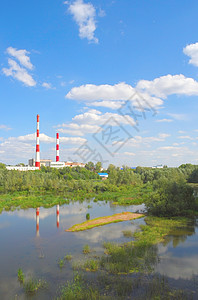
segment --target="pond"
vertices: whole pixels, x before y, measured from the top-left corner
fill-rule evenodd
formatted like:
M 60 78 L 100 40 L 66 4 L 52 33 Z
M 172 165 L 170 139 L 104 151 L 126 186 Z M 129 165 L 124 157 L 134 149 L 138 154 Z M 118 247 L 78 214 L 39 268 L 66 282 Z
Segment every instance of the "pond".
M 59 287 L 72 278 L 73 273 L 72 268 L 72 264 L 68 262 L 61 270 L 57 262 L 68 254 L 72 255 L 73 259 L 84 259 L 83 246 L 87 244 L 92 248 L 97 255 L 104 254 L 103 241 L 111 241 L 119 243 L 128 242 L 130 239 L 123 235 L 123 231 L 129 230 L 134 232 L 138 229 L 140 224 L 145 224 L 143 218 L 131 221 L 116 223 L 94 228 L 86 231 L 73 233 L 64 231 L 75 224 L 86 221 L 86 213 L 90 214 L 91 219 L 102 216 L 106 216 L 125 211 L 129 211 L 134 212 L 144 210 L 144 205 L 140 206 L 116 206 L 104 201 L 99 202 L 89 201 L 83 203 L 75 202 L 58 207 L 57 206 L 47 209 L 42 208 L 36 209 L 18 210 L 11 212 L 3 212 L 0 216 L 0 238 L 1 242 L 0 253 L 0 299 L 54 299 L 57 295 Z M 184 281 L 187 288 L 192 288 L 193 275 L 198 275 L 198 226 L 196 222 L 181 230 L 177 231 L 168 236 L 163 244 L 158 244 L 159 262 L 155 267 L 157 273 L 163 274 L 168 276 L 176 286 L 184 286 Z M 18 280 L 17 276 L 17 272 L 20 267 L 27 277 L 44 278 L 48 284 L 48 288 L 40 291 L 31 297 L 26 296 L 23 289 Z

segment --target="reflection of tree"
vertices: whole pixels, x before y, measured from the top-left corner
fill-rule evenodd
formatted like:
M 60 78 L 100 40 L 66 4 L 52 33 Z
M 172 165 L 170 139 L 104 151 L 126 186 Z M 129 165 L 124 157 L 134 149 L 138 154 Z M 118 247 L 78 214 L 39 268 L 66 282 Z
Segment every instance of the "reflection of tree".
M 192 220 L 192 222 L 188 225 L 184 227 L 180 228 L 177 228 L 171 231 L 168 236 L 166 236 L 164 241 L 163 244 L 165 246 L 172 242 L 172 244 L 174 248 L 178 246 L 180 243 L 184 243 L 189 235 L 190 236 L 191 236 L 195 234 L 195 232 L 196 220 Z

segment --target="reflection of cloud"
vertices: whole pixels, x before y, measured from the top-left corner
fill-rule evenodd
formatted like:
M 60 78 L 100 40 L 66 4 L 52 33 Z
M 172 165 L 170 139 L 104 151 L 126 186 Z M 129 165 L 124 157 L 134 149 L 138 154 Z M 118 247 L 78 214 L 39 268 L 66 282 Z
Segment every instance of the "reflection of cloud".
M 0 229 L 4 229 L 5 228 L 10 227 L 11 224 L 9 222 L 5 222 L 0 224 Z
M 107 239 L 109 240 L 113 240 L 118 239 L 123 237 L 123 230 L 129 230 L 133 232 L 134 232 L 137 230 L 138 226 L 134 224 L 130 224 L 126 226 L 126 222 L 121 222 L 117 224 L 111 224 L 93 228 L 93 229 L 88 230 L 80 232 L 75 233 L 76 237 L 86 240 L 90 242 L 95 243 L 101 242 Z M 124 227 L 123 225 L 124 223 Z
M 87 209 L 84 207 L 80 207 L 75 204 L 76 205 L 69 206 L 59 207 L 60 215 L 60 217 L 71 215 L 79 215 L 85 213 Z M 14 214 L 21 218 L 30 219 L 36 220 L 36 209 L 30 209 L 26 210 L 23 210 L 15 211 Z M 54 207 L 46 209 L 44 208 L 40 208 L 40 210 L 39 215 L 40 219 L 44 219 L 52 215 L 55 215 L 56 213 L 56 204 Z M 8 212 L 8 214 L 13 214 L 12 212 Z
M 176 279 L 182 278 L 185 279 L 191 279 L 193 274 L 198 274 L 198 255 L 189 256 L 187 253 L 185 257 L 180 258 L 182 257 L 173 256 L 172 254 L 168 253 L 165 252 L 164 256 L 160 257 L 160 262 L 157 266 L 155 270 L 161 274 L 167 275 L 169 277 Z

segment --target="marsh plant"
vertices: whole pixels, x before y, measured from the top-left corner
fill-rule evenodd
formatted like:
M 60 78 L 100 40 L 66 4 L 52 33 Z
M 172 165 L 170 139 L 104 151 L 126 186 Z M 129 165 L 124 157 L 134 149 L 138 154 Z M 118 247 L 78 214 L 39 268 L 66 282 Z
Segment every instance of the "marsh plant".
M 35 279 L 32 278 L 28 279 L 28 280 L 24 282 L 24 287 L 26 294 L 33 294 L 37 292 L 39 290 L 37 289 L 45 288 L 47 285 L 46 281 L 39 279 Z
M 86 219 L 89 220 L 90 220 L 90 214 L 88 212 L 86 215 Z
M 84 244 L 83 251 L 84 254 L 89 254 L 91 252 L 90 247 L 90 246 L 86 244 L 85 246 Z
M 64 259 L 59 259 L 58 264 L 61 269 L 64 267 L 65 261 Z
M 133 237 L 133 232 L 129 230 L 124 230 L 126 231 L 122 231 L 122 232 L 124 236 L 124 237 L 129 238 Z
M 64 259 L 65 260 L 69 261 L 72 260 L 72 256 L 73 255 L 69 254 L 65 256 Z
M 18 279 L 20 282 L 21 283 L 25 282 L 24 281 L 24 274 L 21 268 L 19 268 L 18 271 Z

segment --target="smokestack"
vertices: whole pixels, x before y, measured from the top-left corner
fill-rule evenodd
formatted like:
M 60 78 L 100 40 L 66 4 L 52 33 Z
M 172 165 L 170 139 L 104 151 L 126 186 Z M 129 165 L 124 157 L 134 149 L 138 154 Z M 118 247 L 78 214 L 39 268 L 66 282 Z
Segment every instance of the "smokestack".
M 59 162 L 59 133 L 57 133 L 56 136 L 56 162 Z
M 39 115 L 37 115 L 37 129 L 36 144 L 36 157 L 35 166 L 40 168 L 40 155 L 39 140 Z

